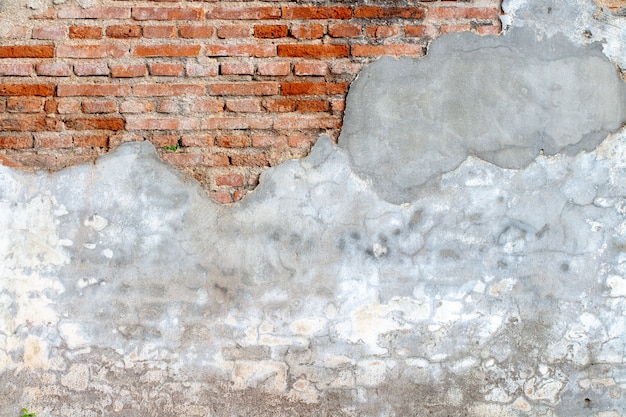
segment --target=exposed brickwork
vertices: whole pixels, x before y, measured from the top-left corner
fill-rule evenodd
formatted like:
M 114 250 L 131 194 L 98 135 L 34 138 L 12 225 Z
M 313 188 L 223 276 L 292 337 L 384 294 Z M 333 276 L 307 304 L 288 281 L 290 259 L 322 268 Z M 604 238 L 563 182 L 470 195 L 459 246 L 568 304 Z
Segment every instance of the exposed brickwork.
M 500 0 L 356 1 L 327 1 L 323 2 L 279 1 L 156 0 L 152 1 L 100 0 L 95 7 L 83 8 L 66 3 L 58 5 L 28 21 L 17 24 L 0 40 L 0 161 L 6 165 L 26 169 L 54 169 L 89 161 L 126 141 L 147 139 L 155 143 L 162 158 L 198 180 L 214 200 L 226 203 L 237 200 L 256 186 L 261 171 L 286 159 L 305 156 L 318 136 L 324 132 L 336 139 L 341 128 L 346 96 L 350 83 L 365 64 L 382 55 L 419 57 L 425 54 L 428 43 L 442 33 L 469 30 L 482 34 L 499 33 Z

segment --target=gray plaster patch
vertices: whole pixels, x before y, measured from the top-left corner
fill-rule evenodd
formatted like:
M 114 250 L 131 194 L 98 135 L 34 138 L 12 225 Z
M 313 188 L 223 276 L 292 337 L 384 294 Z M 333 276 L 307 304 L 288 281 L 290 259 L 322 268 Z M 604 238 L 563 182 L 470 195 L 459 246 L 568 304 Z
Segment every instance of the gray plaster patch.
M 573 153 L 592 149 L 610 132 L 615 131 L 626 122 L 626 84 L 621 80 L 615 67 L 602 53 L 600 44 L 584 45 L 574 44 L 561 34 L 539 40 L 533 30 L 513 28 L 507 35 L 496 37 L 480 37 L 466 33 L 445 36 L 433 43 L 427 56 L 422 59 L 400 59 L 384 58 L 365 68 L 352 85 L 349 91 L 343 129 L 338 143 L 348 150 L 356 173 L 371 182 L 377 191 L 391 202 L 399 203 L 413 200 L 423 184 L 457 167 L 469 154 L 506 168 L 521 168 L 528 165 L 539 154 Z

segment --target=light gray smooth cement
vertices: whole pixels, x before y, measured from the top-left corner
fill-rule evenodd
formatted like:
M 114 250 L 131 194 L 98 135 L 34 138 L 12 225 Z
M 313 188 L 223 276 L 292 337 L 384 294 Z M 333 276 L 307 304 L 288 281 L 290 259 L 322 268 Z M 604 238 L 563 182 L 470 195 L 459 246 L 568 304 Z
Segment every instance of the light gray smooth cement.
M 433 43 L 425 59 L 402 59 L 384 58 L 365 68 L 352 85 L 348 94 L 344 125 L 339 141 L 340 146 L 349 151 L 352 165 L 358 175 L 371 182 L 381 196 L 392 203 L 412 202 L 423 185 L 456 168 L 470 155 L 506 168 L 524 168 L 540 154 L 552 155 L 559 153 L 575 154 L 582 150 L 592 150 L 599 142 L 626 122 L 626 84 L 621 81 L 616 67 L 602 53 L 600 44 L 576 45 L 561 34 L 539 40 L 535 30 L 527 28 L 514 28 L 504 37 L 478 37 L 470 33 L 454 34 L 442 37 Z

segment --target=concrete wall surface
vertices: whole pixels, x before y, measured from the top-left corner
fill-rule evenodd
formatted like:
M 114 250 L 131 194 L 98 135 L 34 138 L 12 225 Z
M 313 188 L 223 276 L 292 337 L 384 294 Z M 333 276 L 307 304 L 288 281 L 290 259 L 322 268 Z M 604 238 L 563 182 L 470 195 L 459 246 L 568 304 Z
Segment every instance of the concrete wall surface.
M 626 89 L 616 66 L 623 18 L 586 1 L 511 0 L 503 4 L 508 32 L 498 38 L 458 35 L 438 39 L 427 57 L 416 60 L 380 60 L 364 70 L 351 87 L 340 145 L 320 137 L 308 157 L 265 170 L 258 188 L 232 207 L 213 203 L 198 184 L 161 160 L 150 142 L 129 143 L 91 163 L 53 173 L 26 173 L 0 166 L 0 417 L 17 417 L 23 406 L 43 416 L 337 416 L 626 417 Z M 485 73 L 499 81 L 480 92 Z M 474 105 L 465 105 L 470 91 Z M 576 25 L 564 20 L 576 15 Z

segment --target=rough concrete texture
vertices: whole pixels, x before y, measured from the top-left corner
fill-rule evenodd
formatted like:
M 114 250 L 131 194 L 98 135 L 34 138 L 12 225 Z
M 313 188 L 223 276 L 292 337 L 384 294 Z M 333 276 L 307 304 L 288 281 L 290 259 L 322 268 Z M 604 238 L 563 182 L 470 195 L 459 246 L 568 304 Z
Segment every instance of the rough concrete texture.
M 356 142 L 343 150 L 322 137 L 308 157 L 267 170 L 257 190 L 232 208 L 210 203 L 199 186 L 160 161 L 150 143 L 127 144 L 93 164 L 78 166 L 53 174 L 25 174 L 0 166 L 0 366 L 0 417 L 15 417 L 26 406 L 40 417 L 120 415 L 160 416 L 310 415 L 507 417 L 512 416 L 582 416 L 615 417 L 626 415 L 626 128 L 584 151 L 570 151 L 528 159 L 514 168 L 503 168 L 470 155 L 449 169 L 444 158 L 428 187 L 412 190 L 412 201 L 397 205 L 382 197 L 378 182 L 365 181 L 351 163 L 362 150 Z M 593 68 L 603 68 L 596 48 L 568 46 L 554 54 L 570 54 L 572 62 L 588 59 Z M 624 106 L 623 98 L 604 94 L 616 109 Z M 372 145 L 368 131 L 360 143 L 364 149 Z M 620 124 L 608 116 L 602 130 Z M 546 111 L 559 116 L 562 106 L 546 107 Z M 453 100 L 458 91 L 435 91 Z M 546 73 L 554 68 L 554 61 L 546 60 Z M 395 173 L 389 172 L 374 178 L 381 181 Z M 400 185 L 410 190 L 412 178 Z

